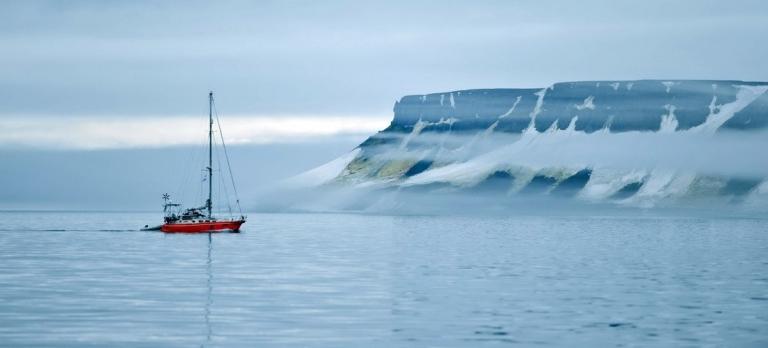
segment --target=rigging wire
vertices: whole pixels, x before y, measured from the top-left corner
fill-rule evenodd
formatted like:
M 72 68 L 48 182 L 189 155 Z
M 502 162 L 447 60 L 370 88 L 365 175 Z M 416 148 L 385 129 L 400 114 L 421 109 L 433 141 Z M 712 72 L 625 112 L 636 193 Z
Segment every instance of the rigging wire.
M 190 184 L 190 180 L 193 176 L 192 173 L 192 165 L 198 162 L 199 151 L 195 151 L 191 151 L 185 156 L 186 160 L 181 168 L 183 169 L 182 179 L 174 192 L 174 196 L 179 199 L 179 203 L 184 201 L 188 198 L 194 198 L 189 196 L 189 194 L 184 195 L 185 189 Z M 198 138 L 198 145 L 193 148 L 195 149 L 202 148 L 202 138 Z
M 196 194 L 184 189 L 189 187 L 191 179 L 194 177 L 192 167 L 197 166 L 202 159 L 201 155 L 204 153 L 205 146 L 207 142 L 207 137 L 200 136 L 197 141 L 197 145 L 193 147 L 195 150 L 189 152 L 182 168 L 184 169 L 183 180 L 181 180 L 174 194 L 179 199 L 179 203 L 186 201 L 191 201 L 195 202 L 201 200 L 203 195 L 203 183 L 201 182 L 196 193 Z M 198 122 L 203 123 L 203 116 L 201 113 L 195 121 Z M 198 181 L 202 180 L 202 177 L 198 177 Z M 188 192 L 185 195 L 184 192 Z
M 214 100 L 213 105 L 214 114 L 216 118 L 216 121 L 224 152 L 226 160 L 227 166 L 230 176 L 231 184 L 232 184 L 238 210 L 239 214 L 243 216 L 239 198 L 237 191 L 229 158 L 227 149 L 224 141 L 223 134 L 221 129 L 221 125 L 216 107 L 215 101 Z
M 199 182 L 200 184 L 198 192 L 198 196 L 196 200 L 197 202 L 204 201 L 204 195 L 205 187 L 207 180 L 207 172 L 205 169 L 201 169 L 199 174 L 200 178 Z
M 218 182 L 217 201 L 221 201 L 220 194 L 223 192 L 225 200 L 227 205 L 228 212 L 231 218 L 232 215 L 232 210 L 231 206 L 228 192 L 225 181 L 224 181 L 221 169 L 217 170 L 219 171 Z M 218 148 L 214 146 L 214 151 L 216 160 L 219 168 L 223 168 L 221 165 L 221 157 L 220 152 Z M 217 142 L 214 140 L 214 144 Z
M 235 198 L 238 212 L 242 217 L 243 215 L 235 182 L 228 153 L 224 139 L 220 121 L 214 100 L 212 104 L 222 148 L 225 156 L 227 167 Z M 232 212 L 227 185 L 223 176 L 223 169 L 218 170 L 220 176 L 217 183 L 218 189 L 216 193 L 217 201 L 221 201 L 220 196 L 222 192 L 226 199 L 228 212 L 232 217 Z M 206 174 L 206 168 L 200 171 L 199 188 L 197 195 L 197 200 L 203 200 L 204 192 L 208 179 Z M 187 186 L 192 175 L 190 170 L 185 170 L 184 179 L 179 182 L 179 186 L 175 194 L 180 197 L 182 202 L 186 197 L 182 196 L 183 188 Z M 192 161 L 185 161 L 184 168 L 188 168 L 200 161 L 202 152 L 200 151 L 192 151 L 186 157 Z M 218 168 L 222 168 L 220 151 L 217 147 L 213 146 L 215 152 Z M 207 133 L 204 140 L 202 136 L 199 141 L 199 148 L 207 148 L 208 137 Z M 214 144 L 219 140 L 213 137 L 212 141 Z M 202 115 L 198 118 L 202 119 Z

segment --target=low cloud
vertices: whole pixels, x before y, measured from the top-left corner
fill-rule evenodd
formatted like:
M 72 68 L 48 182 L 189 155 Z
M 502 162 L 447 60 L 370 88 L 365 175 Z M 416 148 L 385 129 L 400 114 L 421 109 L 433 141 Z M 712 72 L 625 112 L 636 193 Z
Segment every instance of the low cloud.
M 5 117 L 0 120 L 0 147 L 10 148 L 15 147 L 51 149 L 93 149 L 149 148 L 204 144 L 207 140 L 207 117 L 195 116 L 163 117 L 123 117 L 119 118 L 81 117 Z M 255 144 L 292 143 L 319 140 L 330 137 L 367 135 L 385 127 L 391 117 L 358 116 L 287 115 L 289 116 L 229 116 L 222 120 L 222 131 L 228 144 Z
M 397 161 L 408 161 L 431 160 L 449 164 L 436 169 L 426 171 L 407 180 L 406 185 L 425 184 L 444 181 L 474 183 L 495 171 L 520 166 L 538 170 L 546 168 L 604 168 L 623 171 L 660 169 L 664 170 L 728 176 L 745 176 L 768 177 L 768 161 L 763 154 L 768 146 L 768 131 L 703 133 L 691 130 L 674 132 L 642 132 L 638 131 L 617 133 L 601 132 L 562 131 L 533 133 L 523 135 L 504 133 L 451 134 L 429 133 L 410 139 L 404 134 L 379 135 L 379 139 L 387 139 L 391 145 L 379 146 L 374 152 L 378 160 Z M 401 146 L 408 139 L 408 148 Z

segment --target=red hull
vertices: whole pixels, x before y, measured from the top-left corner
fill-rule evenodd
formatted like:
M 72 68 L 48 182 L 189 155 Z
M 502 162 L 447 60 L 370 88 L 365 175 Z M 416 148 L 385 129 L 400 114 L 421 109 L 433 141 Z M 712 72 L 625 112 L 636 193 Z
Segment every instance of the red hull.
M 185 233 L 212 232 L 235 231 L 239 231 L 240 227 L 245 221 L 243 220 L 236 220 L 234 221 L 222 221 L 200 222 L 186 222 L 166 223 L 161 226 L 161 231 L 171 233 Z

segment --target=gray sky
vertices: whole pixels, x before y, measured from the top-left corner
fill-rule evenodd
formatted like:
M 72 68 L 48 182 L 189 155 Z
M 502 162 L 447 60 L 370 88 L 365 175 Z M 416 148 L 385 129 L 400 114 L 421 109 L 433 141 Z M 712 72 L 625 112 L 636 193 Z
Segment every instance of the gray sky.
M 93 115 L 188 115 L 204 109 L 206 90 L 214 89 L 228 113 L 264 115 L 286 114 L 389 116 L 393 102 L 403 95 L 472 88 L 509 87 L 541 87 L 557 81 L 607 79 L 674 78 L 768 80 L 768 45 L 768 1 L 414 1 L 4 1 L 0 15 L 0 114 Z
M 768 81 L 768 1 L 750 0 L 706 1 L 352 1 L 30 1 L 2 1 L 0 23 L 0 181 L 14 183 L 0 189 L 0 209 L 47 208 L 155 209 L 161 193 L 174 188 L 178 170 L 170 170 L 197 141 L 195 127 L 204 128 L 207 90 L 215 89 L 225 135 L 237 137 L 233 151 L 238 178 L 247 191 L 322 163 L 346 152 L 369 134 L 387 125 L 394 101 L 405 95 L 474 88 L 513 87 L 542 87 L 558 81 L 660 78 L 669 79 L 736 79 Z

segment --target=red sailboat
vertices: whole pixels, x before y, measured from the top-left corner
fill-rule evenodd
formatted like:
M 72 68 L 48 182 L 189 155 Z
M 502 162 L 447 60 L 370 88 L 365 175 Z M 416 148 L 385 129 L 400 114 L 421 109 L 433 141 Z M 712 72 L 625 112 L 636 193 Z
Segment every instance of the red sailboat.
M 164 223 L 158 228 L 163 232 L 176 232 L 185 233 L 239 231 L 241 227 L 246 221 L 246 217 L 242 213 L 233 179 L 228 157 L 221 132 L 221 128 L 219 123 L 219 131 L 232 185 L 235 195 L 239 217 L 232 217 L 231 207 L 229 212 L 230 217 L 217 217 L 213 215 L 213 123 L 213 93 L 209 92 L 209 121 L 208 144 L 208 164 L 206 168 L 208 185 L 208 197 L 203 206 L 194 208 L 182 209 L 181 204 L 173 203 L 167 193 L 163 195 L 164 205 Z

